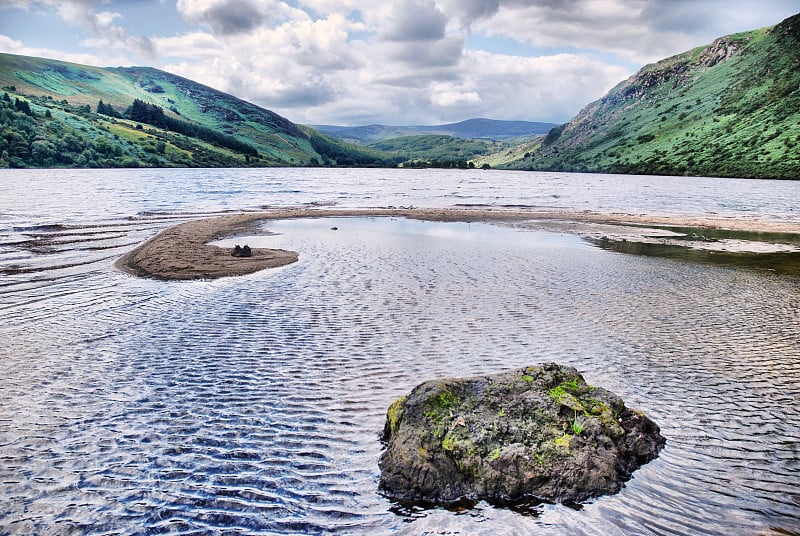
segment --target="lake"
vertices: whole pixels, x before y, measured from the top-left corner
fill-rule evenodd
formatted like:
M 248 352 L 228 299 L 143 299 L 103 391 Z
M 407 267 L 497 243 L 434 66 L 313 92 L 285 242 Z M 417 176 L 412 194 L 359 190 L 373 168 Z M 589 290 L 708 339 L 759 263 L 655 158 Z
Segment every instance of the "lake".
M 161 230 L 193 217 L 266 207 L 388 207 L 520 206 L 609 213 L 728 217 L 758 221 L 800 223 L 800 182 L 487 171 L 325 169 L 269 169 L 261 170 L 0 170 L 0 534 L 206 533 L 245 534 L 734 534 L 775 535 L 800 533 L 800 274 L 619 253 L 600 248 L 574 235 L 474 223 L 438 223 L 383 217 L 265 221 L 262 233 L 246 238 L 251 246 L 298 250 L 300 261 L 284 268 L 213 281 L 167 282 L 130 277 L 111 267 L 116 257 Z M 657 459 L 638 470 L 620 493 L 571 507 L 547 504 L 505 509 L 481 503 L 471 510 L 408 509 L 378 494 L 380 435 L 388 405 L 423 380 L 497 372 L 552 360 L 576 367 L 590 384 L 606 387 L 657 421 L 668 443 Z

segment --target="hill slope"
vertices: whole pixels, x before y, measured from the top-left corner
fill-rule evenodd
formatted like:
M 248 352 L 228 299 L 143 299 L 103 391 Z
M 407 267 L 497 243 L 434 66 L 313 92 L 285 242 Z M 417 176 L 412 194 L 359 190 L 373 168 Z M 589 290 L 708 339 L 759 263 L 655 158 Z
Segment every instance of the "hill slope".
M 550 123 L 523 121 L 507 121 L 476 118 L 456 123 L 428 126 L 404 126 L 370 125 L 354 127 L 348 127 L 328 125 L 317 125 L 313 127 L 339 139 L 366 144 L 378 142 L 394 138 L 422 135 L 426 134 L 468 139 L 504 140 L 517 137 L 533 135 L 544 135 L 557 125 Z
M 478 139 L 464 139 L 451 136 L 428 134 L 426 135 L 406 136 L 370 143 L 367 147 L 395 156 L 404 167 L 430 167 L 465 168 L 469 167 L 469 162 L 480 156 L 497 151 L 507 146 L 501 142 Z
M 99 68 L 39 58 L 0 54 L 0 129 L 0 165 L 11 166 L 201 166 L 390 165 L 379 153 L 339 142 L 311 129 L 301 128 L 275 113 L 209 87 L 157 69 L 141 67 L 119 68 Z M 124 113 L 137 101 L 146 104 L 150 112 L 133 117 Z
M 586 107 L 570 122 L 551 131 L 538 149 L 521 159 L 504 163 L 505 168 L 655 174 L 800 179 L 800 18 L 798 14 L 773 27 L 721 38 L 707 45 L 647 66 L 614 88 L 604 97 Z

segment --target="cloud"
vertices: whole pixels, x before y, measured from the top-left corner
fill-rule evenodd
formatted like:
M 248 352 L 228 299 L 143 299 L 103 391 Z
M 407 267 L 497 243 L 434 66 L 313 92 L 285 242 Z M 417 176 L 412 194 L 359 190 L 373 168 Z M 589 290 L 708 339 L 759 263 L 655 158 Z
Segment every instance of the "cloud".
M 0 18 L 4 8 L 17 7 L 45 11 L 83 30 L 81 45 L 95 53 L 69 56 L 61 52 L 26 47 L 9 28 L 0 35 L 0 50 L 95 64 L 150 64 L 198 81 L 272 109 L 296 122 L 426 124 L 454 121 L 477 116 L 562 122 L 646 63 L 707 43 L 719 36 L 779 22 L 777 13 L 791 14 L 800 8 L 800 0 L 764 0 L 757 4 L 743 0 L 698 2 L 685 0 L 409 0 L 378 2 L 371 0 L 180 0 L 174 3 L 175 30 L 158 35 L 132 36 L 128 28 L 126 0 L 0 0 Z M 499 46 L 490 47 L 495 36 L 503 38 Z M 164 0 L 136 0 L 155 3 Z
M 306 16 L 289 19 L 274 27 L 258 27 L 245 34 L 215 34 L 199 31 L 175 37 L 154 39 L 159 55 L 185 61 L 164 65 L 165 69 L 202 82 L 214 87 L 289 115 L 309 107 L 321 106 L 334 100 L 355 78 L 354 73 L 363 68 L 363 60 L 354 50 L 349 40 L 350 32 L 362 30 L 364 24 L 352 22 L 337 13 L 325 19 L 313 20 Z
M 576 49 L 594 51 L 599 55 L 614 55 L 626 62 L 643 65 L 709 42 L 719 36 L 778 23 L 775 13 L 797 11 L 800 7 L 798 0 L 764 0 L 754 9 L 754 3 L 744 0 L 697 2 L 693 0 L 573 0 L 495 0 L 484 3 L 480 0 L 441 0 L 444 14 L 459 20 L 473 32 L 488 36 L 502 36 L 546 51 L 552 49 Z
M 592 55 L 566 54 L 529 58 L 466 50 L 460 18 L 481 13 L 478 2 L 460 7 L 466 11 L 449 13 L 429 0 L 404 0 L 391 4 L 369 4 L 364 0 L 350 0 L 349 15 L 337 10 L 315 19 L 300 14 L 237 34 L 197 31 L 178 36 L 154 40 L 159 54 L 185 60 L 163 66 L 168 70 L 192 78 L 274 110 L 300 123 L 431 123 L 462 120 L 472 116 L 563 122 L 631 73 L 627 69 L 607 65 Z M 304 4 L 313 3 L 320 14 L 326 9 L 326 0 L 305 0 Z
M 113 65 L 129 65 L 128 59 L 124 56 L 118 55 L 106 56 L 100 60 L 96 54 L 88 53 L 68 53 L 63 51 L 48 48 L 32 47 L 27 46 L 22 42 L 14 39 L 6 35 L 0 34 L 0 51 L 7 53 L 28 56 L 49 58 L 64 61 L 81 64 L 100 66 Z
M 430 0 L 404 0 L 395 4 L 389 16 L 384 23 L 381 36 L 385 40 L 402 42 L 435 41 L 444 38 L 447 19 L 443 13 L 439 10 L 434 2 Z
M 314 78 L 300 81 L 290 87 L 286 87 L 271 91 L 269 95 L 270 102 L 274 102 L 276 107 L 285 108 L 302 108 L 325 105 L 333 100 L 334 95 L 334 91 L 329 83 L 324 78 Z
M 156 52 L 151 38 L 144 36 L 131 36 L 121 23 L 122 14 L 112 11 L 96 11 L 96 5 L 108 3 L 108 0 L 1 0 L 0 9 L 7 7 L 30 10 L 35 9 L 54 10 L 63 21 L 71 25 L 82 29 L 89 35 L 80 42 L 81 46 L 102 50 L 101 54 L 95 54 L 89 64 L 101 64 L 100 57 L 111 59 L 115 49 L 125 51 L 125 56 L 116 55 L 116 64 L 131 64 L 131 59 L 129 53 L 133 52 L 138 60 L 151 62 L 156 60 Z M 55 51 L 47 57 L 62 58 L 66 55 L 59 51 Z
M 434 83 L 431 87 L 431 95 L 430 99 L 432 106 L 443 109 L 456 107 L 461 109 L 467 106 L 481 105 L 482 100 L 478 92 L 474 91 L 465 90 L 454 84 L 446 83 Z
M 395 44 L 391 43 L 381 47 L 385 54 L 383 58 L 391 62 L 404 64 L 408 67 L 416 69 L 424 69 L 440 67 L 453 67 L 457 66 L 462 56 L 464 47 L 464 40 L 458 37 L 451 37 L 428 43 L 423 42 Z
M 493 117 L 503 119 L 531 119 L 555 122 L 565 122 L 588 103 L 599 98 L 630 73 L 624 67 L 612 66 L 588 56 L 570 54 L 525 58 L 477 52 L 467 54 L 464 67 L 474 74 L 469 79 L 469 87 L 480 94 L 483 110 L 493 110 Z
M 207 24 L 215 34 L 224 35 L 232 35 L 249 32 L 261 26 L 270 25 L 286 16 L 289 12 L 288 6 L 282 2 L 271 0 L 266 1 L 256 0 L 178 0 L 176 7 L 180 16 L 187 22 L 191 24 Z
M 209 33 L 198 31 L 170 37 L 154 38 L 152 42 L 159 56 L 163 58 L 178 58 L 198 63 L 213 60 L 219 56 L 221 44 L 219 40 Z

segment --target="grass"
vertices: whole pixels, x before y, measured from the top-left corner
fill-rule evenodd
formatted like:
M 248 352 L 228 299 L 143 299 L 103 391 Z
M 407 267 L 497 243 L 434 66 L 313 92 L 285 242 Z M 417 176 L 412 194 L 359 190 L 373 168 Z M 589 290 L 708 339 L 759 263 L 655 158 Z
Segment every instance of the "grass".
M 458 405 L 460 402 L 459 398 L 455 395 L 447 388 L 444 386 L 442 391 L 438 397 L 438 401 L 441 408 L 448 409 L 452 408 Z
M 580 436 L 584 429 L 584 424 L 578 420 L 578 414 L 576 409 L 573 420 L 571 422 L 571 427 L 572 431 L 575 436 Z
M 444 437 L 447 432 L 449 420 L 453 417 L 453 409 L 461 403 L 459 398 L 449 389 L 445 385 L 440 386 L 441 391 L 434 399 L 427 402 L 427 407 L 422 416 L 431 422 L 433 426 L 432 431 L 435 438 Z
M 424 162 L 437 168 L 436 163 L 449 162 L 467 162 L 483 155 L 495 152 L 502 148 L 508 147 L 506 143 L 483 140 L 472 140 L 443 135 L 417 135 L 415 136 L 406 136 L 370 143 L 368 147 L 397 157 L 398 162 Z
M 568 394 L 576 392 L 581 388 L 581 382 L 576 378 L 572 378 L 549 390 L 549 396 L 553 399 L 560 403 L 565 397 Z
M 0 120 L 0 130 L 11 137 L 11 132 L 24 138 L 30 150 L 6 155 L 0 165 L 14 167 L 87 167 L 152 166 L 211 167 L 337 165 L 395 165 L 396 161 L 382 153 L 336 140 L 327 139 L 312 129 L 303 129 L 275 113 L 198 83 L 153 68 L 100 68 L 39 58 L 0 54 L 0 97 L 3 92 L 30 102 L 36 115 L 24 121 L 17 115 L 5 113 Z M 214 143 L 145 125 L 145 132 L 157 139 L 151 144 L 148 139 L 140 140 L 134 124 L 94 113 L 100 100 L 122 114 L 135 99 L 160 107 L 168 117 L 193 124 L 250 146 L 258 152 L 258 157 L 250 158 Z M 46 141 L 53 146 L 53 156 L 34 155 L 30 149 L 34 140 Z M 97 147 L 105 129 L 115 136 L 109 153 Z M 59 146 L 59 140 L 72 133 L 79 137 L 81 142 L 69 147 Z M 52 121 L 43 121 L 47 111 L 52 115 Z M 165 151 L 158 151 L 158 141 L 163 142 Z
M 758 30 L 730 36 L 709 47 L 701 47 L 642 69 L 633 80 L 621 83 L 603 99 L 588 106 L 564 129 L 561 136 L 527 157 L 505 163 L 512 168 L 683 175 L 800 178 L 800 39 L 792 28 L 800 24 L 797 16 L 771 30 Z M 738 52 L 730 59 L 711 65 L 709 57 L 734 42 Z

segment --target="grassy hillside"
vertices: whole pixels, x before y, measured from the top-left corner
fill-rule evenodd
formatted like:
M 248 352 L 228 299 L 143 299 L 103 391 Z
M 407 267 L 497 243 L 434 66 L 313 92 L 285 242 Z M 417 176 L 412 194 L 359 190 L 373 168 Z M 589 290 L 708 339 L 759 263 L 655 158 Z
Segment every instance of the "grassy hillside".
M 472 163 L 476 167 L 500 168 L 507 167 L 509 162 L 516 162 L 530 157 L 536 150 L 540 148 L 544 135 L 532 135 L 530 136 L 524 136 L 507 140 L 504 144 L 495 151 L 480 155 L 472 159 Z
M 356 143 L 369 144 L 401 137 L 427 135 L 448 136 L 470 140 L 474 139 L 493 140 L 508 140 L 522 136 L 545 134 L 553 128 L 556 124 L 525 121 L 508 121 L 477 118 L 456 123 L 427 126 L 402 126 L 370 125 L 354 127 L 348 127 L 328 125 L 319 125 L 315 128 L 333 137 Z
M 371 143 L 368 147 L 395 156 L 399 162 L 406 166 L 441 167 L 468 167 L 468 162 L 488 153 L 495 152 L 508 145 L 502 143 L 485 140 L 471 140 L 442 135 L 418 135 L 416 136 L 407 136 Z
M 601 172 L 800 179 L 800 18 L 800 14 L 773 27 L 721 38 L 707 45 L 647 66 L 614 88 L 603 98 L 589 105 L 567 124 L 553 130 L 545 138 L 540 148 L 519 159 L 509 159 L 503 164 L 510 168 Z
M 100 68 L 38 58 L 0 54 L 0 133 L 0 166 L 31 167 L 208 166 L 382 165 L 392 165 L 382 155 L 335 140 L 320 141 L 322 135 L 310 129 L 303 129 L 275 113 L 193 81 L 151 68 Z M 161 113 L 159 121 L 148 121 L 143 114 L 134 118 L 126 112 L 137 100 Z
M 459 167 L 474 165 L 515 169 L 800 179 L 800 14 L 773 27 L 720 38 L 710 44 L 649 65 L 582 110 L 573 120 L 550 130 L 546 136 L 529 135 L 512 139 L 507 137 L 533 127 L 545 132 L 550 124 L 480 120 L 428 127 L 325 127 L 326 134 L 309 127 L 300 127 L 272 112 L 195 82 L 152 68 L 97 68 L 38 58 L 0 54 L 0 167 L 233 166 L 393 166 L 397 165 Z M 340 138 L 356 139 L 358 146 Z

